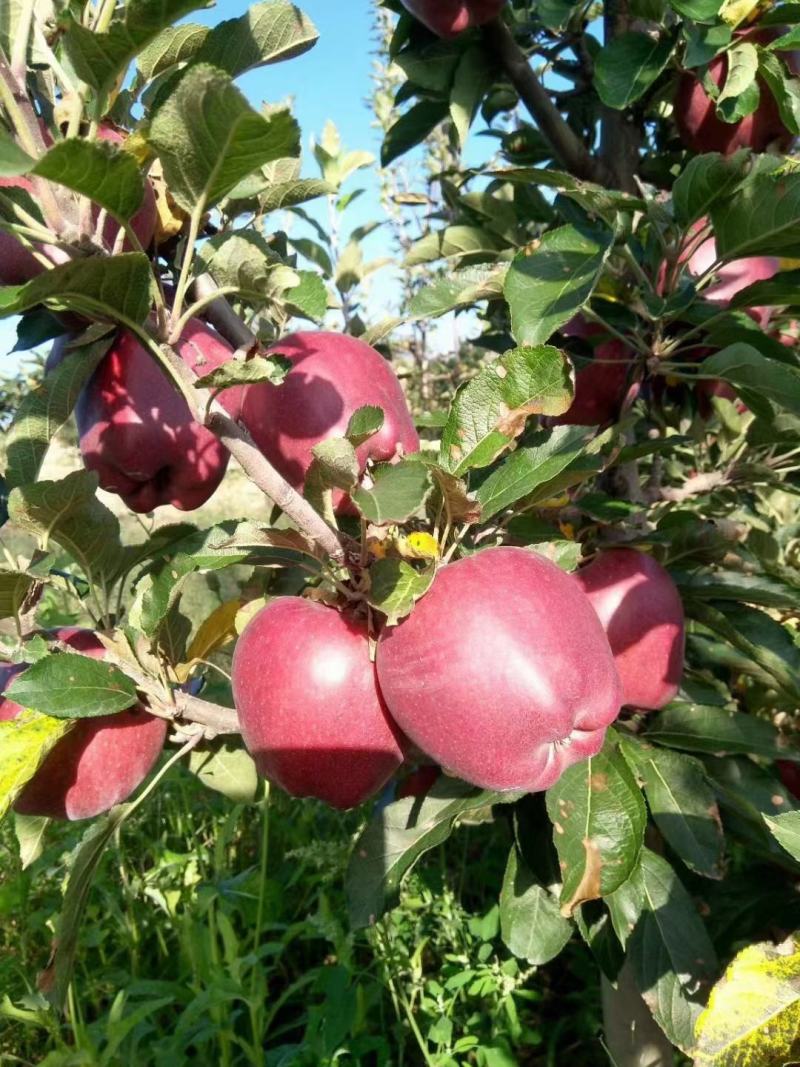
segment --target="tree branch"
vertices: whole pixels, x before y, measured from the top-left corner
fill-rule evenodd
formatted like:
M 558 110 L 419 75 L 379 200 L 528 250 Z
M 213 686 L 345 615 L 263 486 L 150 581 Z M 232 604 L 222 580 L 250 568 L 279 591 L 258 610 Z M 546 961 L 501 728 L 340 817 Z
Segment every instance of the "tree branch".
M 339 533 L 326 522 L 303 496 L 288 483 L 264 456 L 255 444 L 247 430 L 228 414 L 219 402 L 212 399 L 208 390 L 195 388 L 196 377 L 170 345 L 161 344 L 161 350 L 176 380 L 181 383 L 182 390 L 196 419 L 218 437 L 256 486 L 278 506 L 296 526 L 312 540 L 336 563 L 345 562 L 345 547 Z
M 504 70 L 536 124 L 551 146 L 558 163 L 578 178 L 604 183 L 607 179 L 604 167 L 592 155 L 565 120 L 531 67 L 528 59 L 516 43 L 510 30 L 501 18 L 496 18 L 483 27 L 484 39 Z
M 235 349 L 249 349 L 258 345 L 258 339 L 238 317 L 224 296 L 219 296 L 205 308 L 204 316 Z M 205 274 L 196 279 L 193 286 L 195 300 L 210 298 L 218 288 L 209 275 Z
M 610 174 L 610 185 L 628 193 L 638 192 L 635 180 L 640 158 L 640 133 L 629 112 L 604 106 L 601 125 L 601 140 L 600 155 L 603 165 Z M 606 46 L 614 39 L 630 28 L 628 0 L 604 0 L 604 42 Z

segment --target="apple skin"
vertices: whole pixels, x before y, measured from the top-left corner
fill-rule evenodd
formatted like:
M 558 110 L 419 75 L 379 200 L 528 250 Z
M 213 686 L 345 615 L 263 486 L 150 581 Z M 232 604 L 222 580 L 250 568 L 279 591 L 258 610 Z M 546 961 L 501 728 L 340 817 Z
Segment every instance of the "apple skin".
M 756 152 L 763 152 L 772 145 L 782 152 L 792 144 L 793 136 L 784 125 L 775 99 L 764 80 L 759 75 L 757 82 L 761 96 L 756 111 L 736 123 L 727 123 L 717 117 L 714 102 L 703 87 L 702 80 L 693 71 L 684 71 L 679 81 L 675 99 L 674 113 L 679 135 L 685 146 L 695 153 L 718 152 L 727 156 L 742 148 L 748 148 Z M 766 45 L 784 33 L 786 27 L 769 27 L 741 31 L 734 35 L 740 40 L 748 40 L 752 43 Z M 728 61 L 726 53 L 715 57 L 708 65 L 709 75 L 717 86 L 723 85 L 728 73 Z M 800 69 L 799 55 L 794 52 L 778 53 L 787 63 L 790 73 L 797 74 Z
M 453 38 L 470 27 L 482 25 L 499 15 L 507 0 L 401 0 L 404 7 L 433 33 L 443 38 Z
M 377 685 L 365 624 L 329 607 L 297 597 L 283 597 L 274 599 L 251 620 L 236 643 L 232 671 L 233 693 L 244 741 L 261 774 L 295 797 L 315 797 L 336 808 L 347 809 L 360 805 L 380 790 L 403 762 L 402 738 L 389 716 Z
M 281 386 L 262 383 L 246 387 L 240 417 L 261 452 L 294 488 L 302 492 L 315 445 L 332 437 L 344 435 L 351 417 L 358 408 L 367 405 L 377 405 L 385 412 L 382 429 L 356 450 L 362 472 L 368 460 L 384 461 L 394 458 L 399 444 L 405 453 L 418 452 L 419 439 L 400 384 L 390 365 L 377 351 L 358 339 L 332 331 L 292 333 L 269 350 L 287 357 L 294 365 Z M 337 490 L 333 500 L 338 511 L 347 510 L 347 497 Z
M 569 766 L 600 751 L 607 726 L 617 718 L 621 703 L 621 688 L 609 645 L 597 616 L 573 577 L 527 548 L 489 548 L 441 568 L 431 588 L 405 620 L 381 632 L 377 656 L 378 681 L 389 711 L 402 731 L 447 773 L 485 789 L 538 791 L 549 788 Z
M 125 801 L 148 776 L 164 746 L 168 725 L 137 706 L 116 714 L 77 721 L 70 732 L 59 741 L 17 799 L 14 808 L 17 813 L 73 821 L 92 818 Z M 66 628 L 56 631 L 56 636 L 82 654 L 99 659 L 104 657 L 103 646 L 91 631 Z M 0 721 L 14 720 L 24 710 L 13 701 L 0 696 Z M 26 664 L 0 667 L 0 692 L 8 688 L 13 678 L 26 669 Z
M 684 609 L 677 588 L 666 570 L 652 557 L 633 549 L 617 548 L 600 552 L 592 562 L 578 571 L 574 577 L 589 599 L 606 631 L 623 688 L 623 703 L 642 710 L 659 710 L 676 697 L 683 673 L 685 637 Z
M 614 337 L 595 345 L 592 362 L 582 366 L 576 371 L 574 400 L 567 412 L 551 420 L 549 425 L 573 425 L 588 426 L 601 425 L 614 420 L 618 417 L 628 389 L 628 378 L 632 353 L 621 341 Z M 568 337 L 575 337 L 589 341 L 603 335 L 605 330 L 600 325 L 576 316 L 560 332 Z
M 19 285 L 24 284 L 41 274 L 45 268 L 12 234 L 0 231 L 0 285 Z M 149 181 L 145 181 L 142 205 L 131 221 L 132 228 L 143 248 L 147 248 L 153 240 L 157 218 L 157 209 L 154 191 Z M 107 217 L 103 227 L 102 240 L 107 251 L 112 252 L 120 229 L 119 225 L 112 217 Z M 35 198 L 34 185 L 28 177 L 21 176 L 14 178 L 0 178 L 0 188 L 21 188 Z M 124 141 L 125 135 L 110 124 L 103 124 L 98 130 L 98 139 L 118 145 Z M 40 125 L 47 147 L 53 143 L 52 135 L 45 125 Z M 95 222 L 99 219 L 100 209 L 95 206 L 92 213 Z M 123 251 L 131 251 L 132 246 L 126 238 L 123 247 Z M 47 255 L 50 246 L 42 246 L 41 251 Z
M 800 764 L 792 761 L 784 760 L 777 760 L 775 764 L 782 782 L 786 788 L 796 799 L 800 800 Z
M 225 475 L 229 454 L 215 435 L 193 420 L 185 399 L 131 332 L 122 331 L 82 392 L 75 409 L 82 456 L 87 469 L 97 472 L 102 489 L 119 495 L 133 512 L 147 513 L 166 503 L 186 512 L 198 508 L 209 499 Z M 189 322 L 175 349 L 187 365 L 199 376 L 231 359 L 232 349 L 212 329 L 195 318 Z M 238 417 L 242 394 L 239 387 L 222 392 L 220 400 L 233 417 Z M 58 340 L 46 365 L 50 370 L 64 357 L 67 339 Z
M 728 262 L 720 266 L 716 272 L 716 280 L 702 291 L 703 298 L 713 303 L 729 304 L 739 292 L 756 282 L 770 279 L 781 269 L 778 257 L 754 256 Z M 690 256 L 686 265 L 689 274 L 696 277 L 705 273 L 717 259 L 716 245 L 713 236 L 700 245 Z M 766 326 L 771 313 L 771 308 L 763 307 L 755 307 L 747 311 L 761 326 Z

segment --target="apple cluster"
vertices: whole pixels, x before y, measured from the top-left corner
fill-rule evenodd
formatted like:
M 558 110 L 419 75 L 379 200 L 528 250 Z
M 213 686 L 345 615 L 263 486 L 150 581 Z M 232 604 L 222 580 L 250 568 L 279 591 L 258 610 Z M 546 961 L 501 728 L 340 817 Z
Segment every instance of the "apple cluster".
M 133 708 L 114 714 L 76 720 L 68 734 L 56 744 L 17 799 L 15 809 L 18 814 L 74 821 L 92 818 L 125 801 L 147 777 L 161 753 L 166 739 L 167 723 L 152 715 L 140 704 Z M 94 633 L 87 630 L 63 628 L 50 635 L 82 655 L 98 659 L 104 658 L 105 649 Z M 0 723 L 15 720 L 24 709 L 8 697 L 0 697 Z M 26 663 L 0 667 L 0 692 L 5 691 L 16 676 L 26 669 Z
M 433 765 L 478 787 L 500 791 L 538 791 L 551 787 L 568 767 L 599 752 L 607 729 L 625 705 L 642 712 L 662 708 L 676 696 L 683 669 L 684 619 L 680 597 L 667 571 L 651 557 L 634 549 L 605 549 L 573 576 L 530 549 L 497 546 L 441 566 L 431 588 L 406 619 L 380 630 L 374 659 L 366 622 L 350 609 L 341 610 L 298 597 L 277 597 L 252 618 L 238 641 L 233 660 L 233 692 L 243 738 L 261 774 L 296 796 L 314 796 L 342 809 L 357 806 L 382 788 L 407 758 L 417 762 L 420 753 Z

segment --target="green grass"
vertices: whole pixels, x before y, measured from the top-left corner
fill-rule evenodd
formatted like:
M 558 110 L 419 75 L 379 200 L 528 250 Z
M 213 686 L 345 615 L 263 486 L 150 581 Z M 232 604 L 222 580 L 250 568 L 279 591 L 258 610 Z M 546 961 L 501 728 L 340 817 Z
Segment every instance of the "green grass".
M 504 822 L 462 828 L 449 845 L 430 855 L 406 884 L 400 906 L 370 933 L 353 935 L 347 927 L 342 878 L 351 842 L 364 816 L 337 814 L 314 802 L 293 801 L 278 792 L 252 806 L 233 806 L 178 768 L 113 841 L 101 865 L 89 901 L 66 1019 L 55 1019 L 36 990 L 36 974 L 44 968 L 60 905 L 65 859 L 81 838 L 81 826 L 52 826 L 44 854 L 28 872 L 19 869 L 11 821 L 0 826 L 0 991 L 0 1063 L 43 1063 L 48 1067 L 177 1066 L 185 1064 L 321 1067 L 335 1063 L 375 1065 L 475 1064 L 479 1067 L 603 1063 L 595 969 L 578 945 L 550 968 L 535 970 L 511 958 L 500 942 L 495 898 L 511 834 Z

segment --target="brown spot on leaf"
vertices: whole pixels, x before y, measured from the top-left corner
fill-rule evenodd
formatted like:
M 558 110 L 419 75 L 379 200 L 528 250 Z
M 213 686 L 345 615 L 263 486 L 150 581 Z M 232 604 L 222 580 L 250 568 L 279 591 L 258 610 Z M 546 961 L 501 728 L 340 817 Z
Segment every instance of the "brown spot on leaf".
M 556 833 L 563 835 L 565 831 L 562 825 L 557 822 L 553 822 L 553 826 Z
M 602 772 L 595 772 L 590 775 L 589 783 L 590 789 L 594 792 L 605 792 L 608 788 L 608 777 L 606 773 Z
M 602 859 L 599 847 L 592 838 L 584 838 L 582 843 L 585 851 L 585 865 L 583 875 L 571 898 L 562 905 L 561 912 L 565 917 L 571 917 L 578 906 L 588 901 L 601 898 L 601 887 Z
M 536 404 L 527 404 L 511 410 L 504 405 L 499 414 L 496 424 L 496 428 L 500 433 L 509 438 L 516 438 L 523 432 L 527 420 L 531 415 L 540 414 L 542 410 L 541 406 Z

